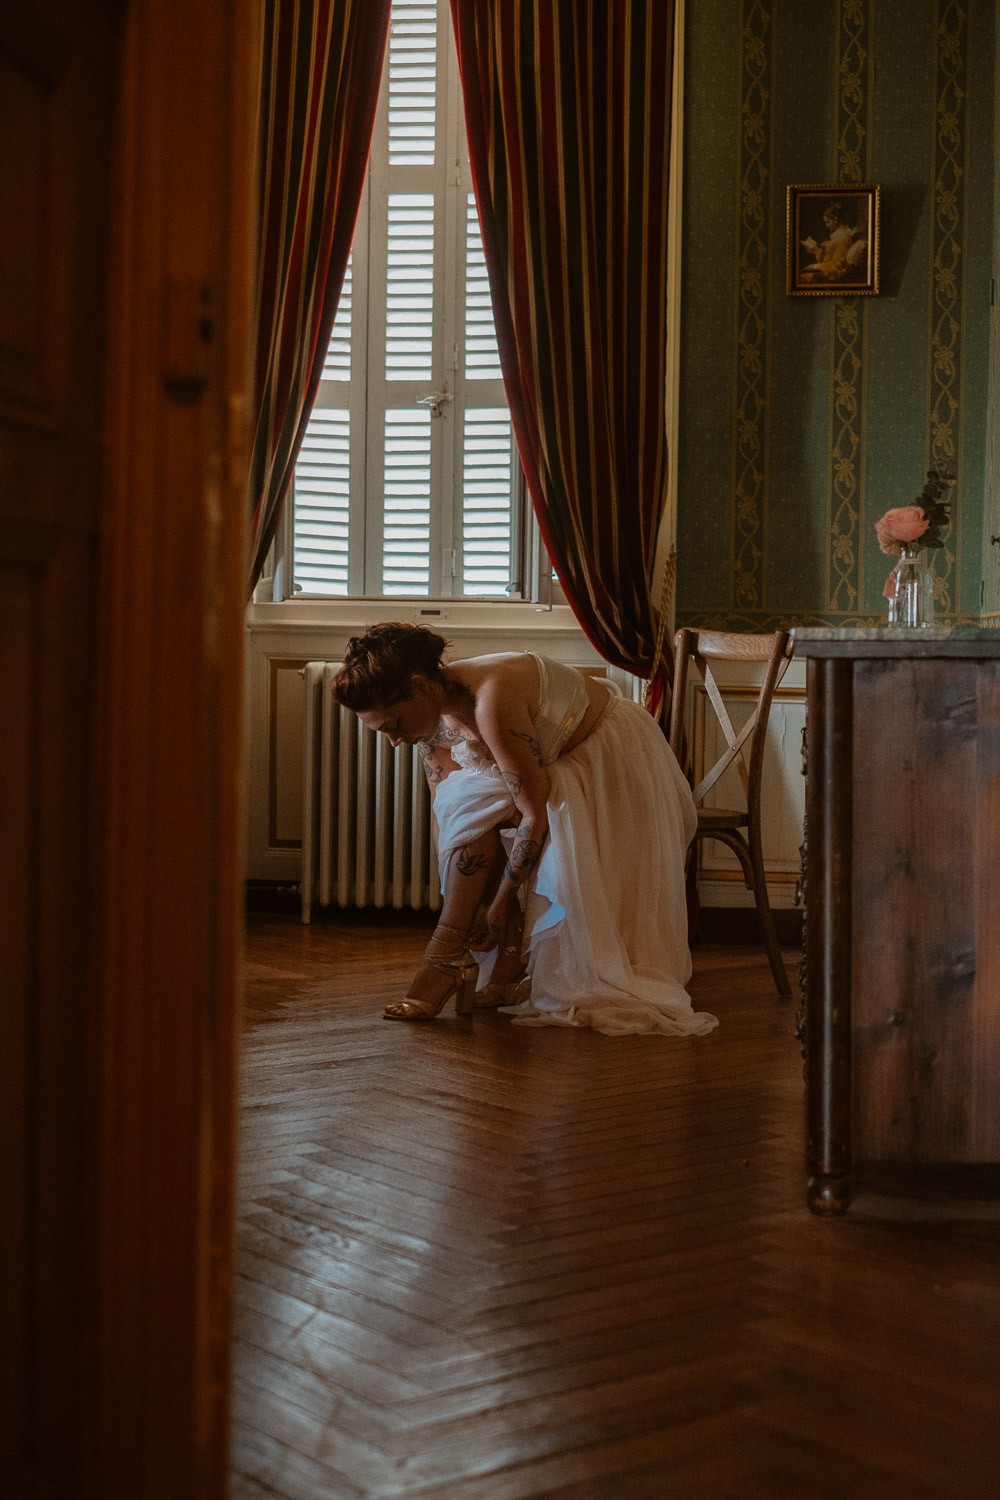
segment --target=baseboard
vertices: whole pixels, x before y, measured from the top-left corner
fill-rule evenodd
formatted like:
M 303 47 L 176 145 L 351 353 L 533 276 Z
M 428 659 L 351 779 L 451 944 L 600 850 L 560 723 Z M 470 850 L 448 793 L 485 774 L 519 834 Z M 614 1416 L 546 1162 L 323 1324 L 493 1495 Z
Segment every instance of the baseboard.
M 312 921 L 315 925 L 340 922 L 364 925 L 394 927 L 426 927 L 436 920 L 435 913 L 428 910 L 364 907 L 321 907 L 313 906 Z M 301 892 L 298 883 L 285 883 L 256 879 L 247 879 L 245 894 L 245 909 L 248 914 L 301 916 Z
M 301 910 L 301 899 L 299 885 L 259 879 L 248 879 L 245 883 L 245 910 L 249 913 L 286 914 L 299 914 Z
M 754 907 L 701 906 L 692 945 L 711 944 L 757 945 L 761 943 L 760 923 Z M 771 908 L 778 939 L 782 947 L 802 949 L 803 911 L 794 908 Z
M 696 924 L 691 945 L 757 945 L 762 940 L 756 910 L 752 907 L 702 906 L 694 920 Z M 298 884 L 252 879 L 246 881 L 246 913 L 300 916 L 301 896 Z M 361 922 L 426 925 L 432 913 L 389 909 L 343 908 L 314 909 L 313 921 L 347 920 Z M 783 947 L 801 949 L 803 914 L 801 910 L 790 908 L 773 908 L 772 913 L 779 941 Z

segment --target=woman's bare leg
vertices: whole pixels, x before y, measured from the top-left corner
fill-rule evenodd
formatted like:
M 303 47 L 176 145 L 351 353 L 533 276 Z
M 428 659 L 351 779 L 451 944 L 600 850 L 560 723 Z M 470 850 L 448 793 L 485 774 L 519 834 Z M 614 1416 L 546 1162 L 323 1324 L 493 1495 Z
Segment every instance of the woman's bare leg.
M 502 875 L 505 859 L 505 853 L 498 828 L 494 828 L 453 853 L 448 866 L 440 922 L 467 932 L 471 931 L 481 907 L 494 894 Z
M 496 964 L 491 977 L 492 983 L 499 985 L 507 985 L 523 976 L 524 964 L 522 952 L 524 920 L 524 909 L 517 894 L 513 892 L 508 901 L 504 930 L 501 940 Z
M 504 929 L 498 948 L 497 957 L 488 982 L 476 995 L 476 1005 L 482 1008 L 491 1008 L 513 1003 L 513 987 L 525 974 L 525 963 L 522 950 L 523 942 L 524 910 L 516 893 L 512 893 L 508 901 Z
M 453 853 L 448 864 L 442 908 L 436 930 L 428 949 L 429 956 L 446 957 L 446 950 L 462 951 L 483 905 L 492 897 L 502 876 L 505 854 L 498 828 L 494 828 Z M 447 994 L 453 982 L 449 974 L 426 960 L 420 966 L 406 993 L 413 998 L 434 1003 Z

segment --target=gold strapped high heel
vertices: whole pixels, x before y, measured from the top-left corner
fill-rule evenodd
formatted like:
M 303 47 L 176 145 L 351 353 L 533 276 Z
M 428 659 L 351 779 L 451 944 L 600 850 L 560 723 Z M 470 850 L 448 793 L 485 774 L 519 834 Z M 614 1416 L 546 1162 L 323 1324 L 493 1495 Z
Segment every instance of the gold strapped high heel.
M 423 1021 L 435 1018 L 454 994 L 456 1014 L 467 1015 L 473 1012 L 475 990 L 478 977 L 478 966 L 472 959 L 466 944 L 466 934 L 462 930 L 439 923 L 427 946 L 423 962 L 414 979 L 414 988 L 427 967 L 447 976 L 453 981 L 438 999 L 426 1000 L 410 994 L 402 1000 L 386 1007 L 383 1013 L 384 1018 L 405 1021 Z
M 504 968 L 503 959 L 514 959 L 518 961 L 516 971 L 508 980 L 498 982 L 493 979 L 475 993 L 474 1002 L 475 1009 L 492 1009 L 516 1004 L 516 992 L 526 976 L 526 967 L 523 961 L 520 943 L 502 946 L 499 950 L 494 972 Z

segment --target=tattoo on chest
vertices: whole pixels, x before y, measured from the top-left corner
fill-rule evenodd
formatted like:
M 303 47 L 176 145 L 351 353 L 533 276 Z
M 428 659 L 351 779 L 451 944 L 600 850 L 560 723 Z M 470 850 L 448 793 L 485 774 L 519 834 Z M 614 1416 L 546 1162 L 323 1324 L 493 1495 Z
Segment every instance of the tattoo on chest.
M 445 724 L 443 718 L 439 724 L 433 740 L 429 742 L 432 746 L 449 746 L 459 742 L 462 738 L 460 732 Z
M 434 753 L 441 748 L 448 749 L 459 741 L 462 737 L 458 732 L 448 726 L 441 720 L 432 738 L 416 745 L 423 765 L 428 785 L 433 788 L 439 785 L 445 777 L 450 767 L 442 766 Z
M 536 738 L 528 733 L 514 730 L 508 731 L 513 737 L 524 741 L 539 766 L 544 768 L 545 762 L 540 745 Z

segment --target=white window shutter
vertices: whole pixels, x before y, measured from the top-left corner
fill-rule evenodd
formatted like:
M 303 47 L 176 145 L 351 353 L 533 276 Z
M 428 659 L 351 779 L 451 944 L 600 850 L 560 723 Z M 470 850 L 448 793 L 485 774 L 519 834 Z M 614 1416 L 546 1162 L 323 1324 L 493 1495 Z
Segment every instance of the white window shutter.
M 348 564 L 350 521 L 350 413 L 344 410 L 316 408 L 311 415 L 295 470 L 293 536 L 295 581 L 304 593 L 345 596 L 348 592 Z
M 353 313 L 353 252 L 348 261 L 342 291 L 330 340 L 324 361 L 322 381 L 349 381 L 351 377 L 352 349 L 351 344 Z
M 439 20 L 436 0 L 393 0 L 391 16 L 387 66 L 388 78 L 388 157 L 390 166 L 433 165 L 437 152 L 439 110 L 437 106 L 438 90 Z
M 502 379 L 495 330 L 492 303 L 474 193 L 470 191 L 466 194 L 465 217 L 465 335 L 464 339 L 465 375 L 467 380 Z
M 510 414 L 505 407 L 493 408 L 467 408 L 464 414 L 462 458 L 462 593 L 468 596 L 503 595 L 511 581 L 512 507 L 513 453 Z
M 382 535 L 382 592 L 387 596 L 428 595 L 430 586 L 431 486 L 431 415 L 426 409 L 406 407 L 387 411 L 384 418 L 384 489 Z
M 435 195 L 431 193 L 389 193 L 387 205 L 386 306 L 385 311 L 385 377 L 387 382 L 398 380 L 430 381 L 434 375 L 435 292 L 441 281 L 435 249 Z

